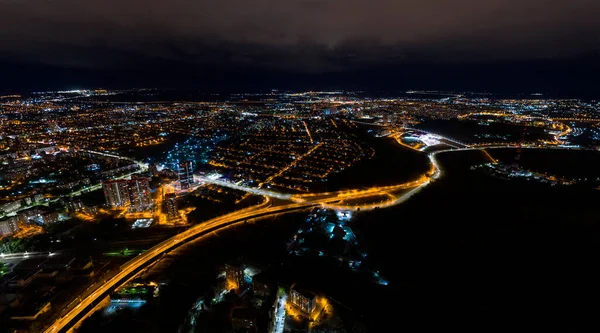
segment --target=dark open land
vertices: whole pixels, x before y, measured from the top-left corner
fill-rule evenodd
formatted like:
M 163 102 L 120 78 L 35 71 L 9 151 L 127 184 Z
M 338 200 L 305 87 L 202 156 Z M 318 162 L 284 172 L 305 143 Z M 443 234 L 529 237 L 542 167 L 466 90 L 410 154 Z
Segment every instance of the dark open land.
M 593 178 L 600 177 L 600 152 L 591 150 L 541 149 L 531 149 L 523 148 L 521 153 L 520 164 L 525 169 L 540 173 L 547 173 L 558 176 L 573 178 Z M 517 152 L 517 149 L 489 149 L 488 152 L 495 158 L 507 163 L 513 163 Z
M 146 162 L 152 163 L 156 163 L 161 162 L 161 158 L 169 151 L 178 143 L 184 142 L 188 137 L 184 135 L 173 133 L 171 133 L 166 141 L 159 144 L 142 147 L 124 147 L 117 153 L 129 157 Z
M 600 232 L 597 203 L 600 199 L 600 191 L 498 179 L 470 170 L 471 165 L 488 162 L 480 151 L 441 153 L 438 158 L 444 169 L 443 176 L 402 205 L 358 214 L 351 224 L 359 239 L 359 246 L 367 255 L 363 266 L 380 272 L 390 283 L 386 287 L 372 283 L 366 277 L 329 258 L 289 256 L 285 245 L 308 213 L 296 213 L 258 221 L 220 231 L 171 253 L 149 274 L 153 279 L 168 282 L 159 301 L 149 304 L 134 312 L 125 311 L 108 319 L 98 312 L 79 331 L 84 333 L 106 331 L 149 332 L 175 332 L 195 300 L 208 291 L 223 263 L 238 259 L 275 271 L 282 284 L 300 282 L 336 300 L 371 332 L 408 331 L 594 331 L 599 327 L 592 319 L 597 308 L 589 303 L 600 296 L 597 282 L 600 278 L 595 268 Z M 222 332 L 226 318 L 216 318 L 214 327 L 202 327 L 212 332 Z
M 597 331 L 599 325 L 591 319 L 596 308 L 589 303 L 600 296 L 599 275 L 593 264 L 599 249 L 600 229 L 597 204 L 600 199 L 600 191 L 576 189 L 496 179 L 467 170 L 470 164 L 482 162 L 480 152 L 440 154 L 438 158 L 445 169 L 444 177 L 402 205 L 383 210 L 360 214 L 355 222 L 360 239 L 372 262 L 390 282 L 386 294 L 373 294 L 369 302 L 375 330 L 394 327 L 399 331 L 463 331 L 467 330 L 490 331 Z
M 482 125 L 474 121 L 468 120 L 454 120 L 431 120 L 425 121 L 416 126 L 419 129 L 428 131 L 466 143 L 498 143 L 519 142 L 523 136 L 526 142 L 539 140 L 541 139 L 548 140 L 552 140 L 552 136 L 544 132 L 543 128 L 528 126 L 525 127 L 525 134 L 523 135 L 523 126 L 512 125 L 503 123 L 491 123 L 487 125 Z

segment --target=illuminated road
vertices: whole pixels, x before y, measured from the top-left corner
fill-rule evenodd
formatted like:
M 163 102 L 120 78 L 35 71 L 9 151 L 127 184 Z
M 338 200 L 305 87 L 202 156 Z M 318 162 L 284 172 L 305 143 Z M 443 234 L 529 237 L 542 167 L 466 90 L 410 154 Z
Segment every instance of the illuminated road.
M 138 165 L 142 171 L 144 171 L 148 170 L 148 164 L 136 160 L 132 158 L 127 157 L 115 154 L 102 152 L 83 149 L 81 149 L 81 151 L 93 154 L 120 159 L 127 160 L 132 162 Z
M 234 189 L 254 194 L 286 200 L 290 199 L 292 195 L 290 194 L 284 194 L 273 191 L 260 188 L 256 188 L 240 185 L 230 182 L 203 176 L 194 175 L 194 182 L 202 182 L 220 186 Z
M 136 257 L 122 266 L 120 272 L 100 286 L 88 296 L 81 300 L 81 302 L 74 308 L 54 322 L 45 332 L 50 333 L 63 332 L 68 329 L 78 321 L 94 307 L 98 301 L 102 299 L 109 293 L 144 267 L 168 251 L 201 235 L 216 231 L 230 226 L 237 223 L 241 223 L 245 220 L 262 216 L 306 208 L 313 206 L 315 204 L 297 203 L 289 204 L 281 206 L 272 207 L 269 199 L 262 204 L 228 214 L 215 218 L 193 227 L 173 237 L 162 242 Z
M 275 311 L 275 316 L 274 323 L 272 331 L 272 333 L 283 333 L 284 329 L 285 319 L 286 295 L 284 292 L 282 295 L 279 295 Z
M 318 144 L 309 149 L 307 152 L 302 155 L 297 157 L 290 163 L 285 167 L 283 168 L 278 172 L 272 175 L 266 179 L 262 182 L 258 184 L 259 189 L 260 188 L 264 185 L 269 183 L 274 179 L 282 175 L 290 169 L 297 165 L 303 158 L 309 155 L 315 151 L 321 146 L 325 144 L 323 143 L 318 143 Z
M 401 203 L 413 195 L 430 182 L 430 180 L 438 177 L 441 172 L 432 154 L 431 160 L 435 170 L 432 177 L 400 185 L 376 188 L 362 191 L 343 191 L 317 195 L 312 200 L 299 196 L 294 198 L 290 195 L 285 197 L 297 202 L 273 207 L 270 200 L 261 204 L 215 218 L 195 226 L 173 237 L 162 242 L 136 257 L 122 266 L 120 272 L 100 286 L 88 296 L 82 299 L 78 305 L 53 323 L 45 332 L 50 333 L 64 332 L 75 324 L 96 305 L 98 301 L 102 299 L 117 287 L 133 276 L 146 266 L 170 250 L 202 235 L 210 233 L 253 218 L 307 208 L 319 205 L 326 207 L 337 208 L 335 202 L 345 199 L 351 199 L 371 195 L 376 195 L 385 191 L 398 190 L 396 189 L 415 187 L 414 189 L 389 202 L 385 206 Z M 355 209 L 359 208 L 370 209 L 370 206 L 353 206 L 348 209 Z
M 48 258 L 61 253 L 59 252 L 20 252 L 18 253 L 0 253 L 0 263 L 17 263 L 26 259 L 38 258 L 42 258 L 44 257 Z
M 269 183 L 274 179 L 282 175 L 290 169 L 297 165 L 297 163 L 305 157 L 309 155 L 325 143 L 318 143 L 307 151 L 307 152 L 302 155 L 295 158 L 292 162 L 288 164 L 276 173 L 272 175 L 263 181 L 259 183 L 257 187 L 260 189 L 265 185 Z M 246 198 L 249 194 L 246 194 L 239 200 L 236 203 Z
M 391 186 L 375 187 L 370 189 L 298 195 L 284 194 L 258 188 L 251 188 L 213 179 L 203 178 L 201 180 L 217 185 L 229 187 L 260 195 L 293 201 L 294 203 L 277 206 L 273 206 L 270 200 L 256 206 L 251 207 L 215 218 L 195 226 L 155 246 L 123 265 L 120 272 L 100 286 L 88 296 L 82 299 L 80 304 L 54 322 L 44 333 L 52 333 L 63 332 L 69 329 L 79 321 L 96 306 L 97 302 L 107 296 L 110 292 L 136 274 L 149 264 L 170 250 L 202 235 L 217 231 L 253 218 L 307 208 L 320 205 L 326 207 L 335 209 L 364 210 L 387 207 L 399 204 L 407 200 L 433 181 L 441 177 L 443 172 L 436 159 L 437 154 L 449 152 L 473 150 L 483 150 L 483 147 L 467 147 L 463 148 L 451 149 L 428 153 L 432 169 L 418 179 L 411 182 Z M 373 196 L 390 195 L 393 191 L 410 190 L 387 201 L 374 204 L 346 206 L 335 204 L 342 201 Z M 507 148 L 507 146 L 491 146 L 484 149 Z M 488 153 L 489 159 L 494 160 Z
M 309 138 L 311 143 L 315 142 L 314 141 L 312 136 L 309 130 L 307 123 L 303 120 L 302 122 L 305 128 L 307 134 Z

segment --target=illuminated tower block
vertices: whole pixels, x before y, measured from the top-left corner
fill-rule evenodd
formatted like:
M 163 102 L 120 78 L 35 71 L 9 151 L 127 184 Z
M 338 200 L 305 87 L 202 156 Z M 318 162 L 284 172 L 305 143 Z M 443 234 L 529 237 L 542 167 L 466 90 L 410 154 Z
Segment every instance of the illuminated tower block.
M 136 177 L 128 181 L 128 185 L 130 198 L 131 210 L 134 211 L 141 211 L 149 209 L 153 202 L 151 197 L 150 182 L 149 178 L 140 177 Z
M 112 207 L 123 207 L 129 205 L 130 201 L 129 191 L 128 186 L 128 180 L 110 180 L 103 182 L 103 189 L 106 201 L 107 206 Z
M 192 161 L 183 161 L 178 164 L 178 176 L 181 187 L 181 189 L 189 189 L 191 185 L 193 182 L 193 168 Z
M 231 263 L 225 265 L 225 272 L 227 283 L 227 289 L 231 290 L 232 289 L 236 289 L 237 292 L 243 286 L 244 282 L 244 265 L 240 263 Z
M 167 216 L 168 220 L 175 220 L 179 219 L 179 216 L 177 202 L 175 193 L 170 193 L 165 195 L 165 203 L 167 212 Z

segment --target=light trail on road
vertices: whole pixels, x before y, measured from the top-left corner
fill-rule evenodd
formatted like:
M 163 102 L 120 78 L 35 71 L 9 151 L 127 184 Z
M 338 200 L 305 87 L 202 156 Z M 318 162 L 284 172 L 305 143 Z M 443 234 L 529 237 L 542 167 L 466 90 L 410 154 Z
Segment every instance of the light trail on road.
M 314 143 L 314 141 L 312 136 L 309 130 L 307 123 L 303 120 L 302 122 L 304 126 L 311 143 Z
M 148 164 L 140 161 L 138 161 L 132 158 L 114 154 L 102 152 L 83 149 L 80 150 L 91 154 L 95 154 L 103 156 L 126 160 L 130 161 L 136 164 L 144 171 L 148 170 Z
M 297 203 L 280 206 L 272 207 L 269 199 L 262 204 L 228 214 L 215 218 L 193 227 L 162 242 L 136 257 L 127 263 L 121 266 L 121 271 L 100 286 L 92 293 L 81 301 L 79 305 L 57 320 L 44 332 L 49 333 L 54 333 L 61 332 L 72 325 L 82 313 L 86 309 L 90 306 L 95 304 L 99 297 L 111 291 L 126 279 L 143 267 L 171 249 L 191 240 L 204 233 L 212 232 L 229 226 L 233 224 L 240 223 L 250 218 L 287 211 L 307 208 L 315 205 L 313 204 Z
M 59 255 L 63 252 L 59 251 L 55 252 L 50 251 L 46 252 L 24 252 L 0 253 L 0 263 L 4 263 L 19 262 L 26 259 L 45 257 L 49 258 L 58 255 Z
M 258 195 L 261 195 L 285 200 L 289 200 L 292 196 L 291 194 L 284 194 L 277 192 L 263 189 L 255 187 L 251 187 L 240 185 L 230 182 L 216 179 L 212 179 L 208 177 L 194 175 L 195 180 L 206 183 L 234 189 Z
M 497 160 L 492 157 L 485 149 L 481 149 L 482 152 L 490 159 L 492 163 L 497 163 Z
M 365 190 L 344 191 L 299 195 L 283 194 L 258 188 L 252 188 L 215 180 L 209 180 L 212 184 L 234 188 L 248 192 L 271 197 L 294 201 L 294 203 L 281 206 L 272 207 L 270 200 L 258 205 L 231 213 L 215 218 L 193 227 L 162 242 L 123 265 L 120 272 L 100 286 L 88 296 L 83 299 L 79 305 L 57 320 L 44 333 L 57 333 L 72 326 L 84 311 L 97 302 L 100 296 L 105 295 L 148 264 L 153 262 L 159 256 L 180 245 L 198 237 L 199 235 L 211 233 L 249 219 L 272 214 L 279 214 L 294 210 L 303 209 L 319 205 L 329 208 L 336 209 L 366 210 L 387 207 L 399 204 L 407 200 L 433 181 L 441 177 L 443 172 L 436 158 L 437 154 L 449 152 L 477 150 L 483 150 L 484 147 L 470 147 L 441 150 L 427 154 L 431 164 L 431 171 L 414 181 L 396 185 L 372 188 Z M 343 199 L 347 200 L 390 193 L 388 191 L 413 188 L 390 201 L 376 205 L 351 206 L 345 207 L 334 204 Z M 506 148 L 510 146 L 488 146 L 484 149 L 497 148 Z M 551 148 L 549 147 L 536 147 L 540 148 Z M 459 143 L 450 139 L 449 141 Z

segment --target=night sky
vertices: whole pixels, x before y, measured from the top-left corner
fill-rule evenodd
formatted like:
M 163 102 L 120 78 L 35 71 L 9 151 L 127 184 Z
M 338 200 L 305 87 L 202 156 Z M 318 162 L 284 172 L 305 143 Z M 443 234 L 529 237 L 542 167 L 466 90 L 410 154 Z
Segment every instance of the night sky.
M 84 86 L 129 87 L 137 86 L 192 87 L 212 89 L 280 88 L 318 88 L 322 87 L 394 89 L 434 89 L 595 94 L 600 90 L 600 0 L 278 0 L 170 0 L 0 0 L 0 87 L 17 89 L 66 88 Z

